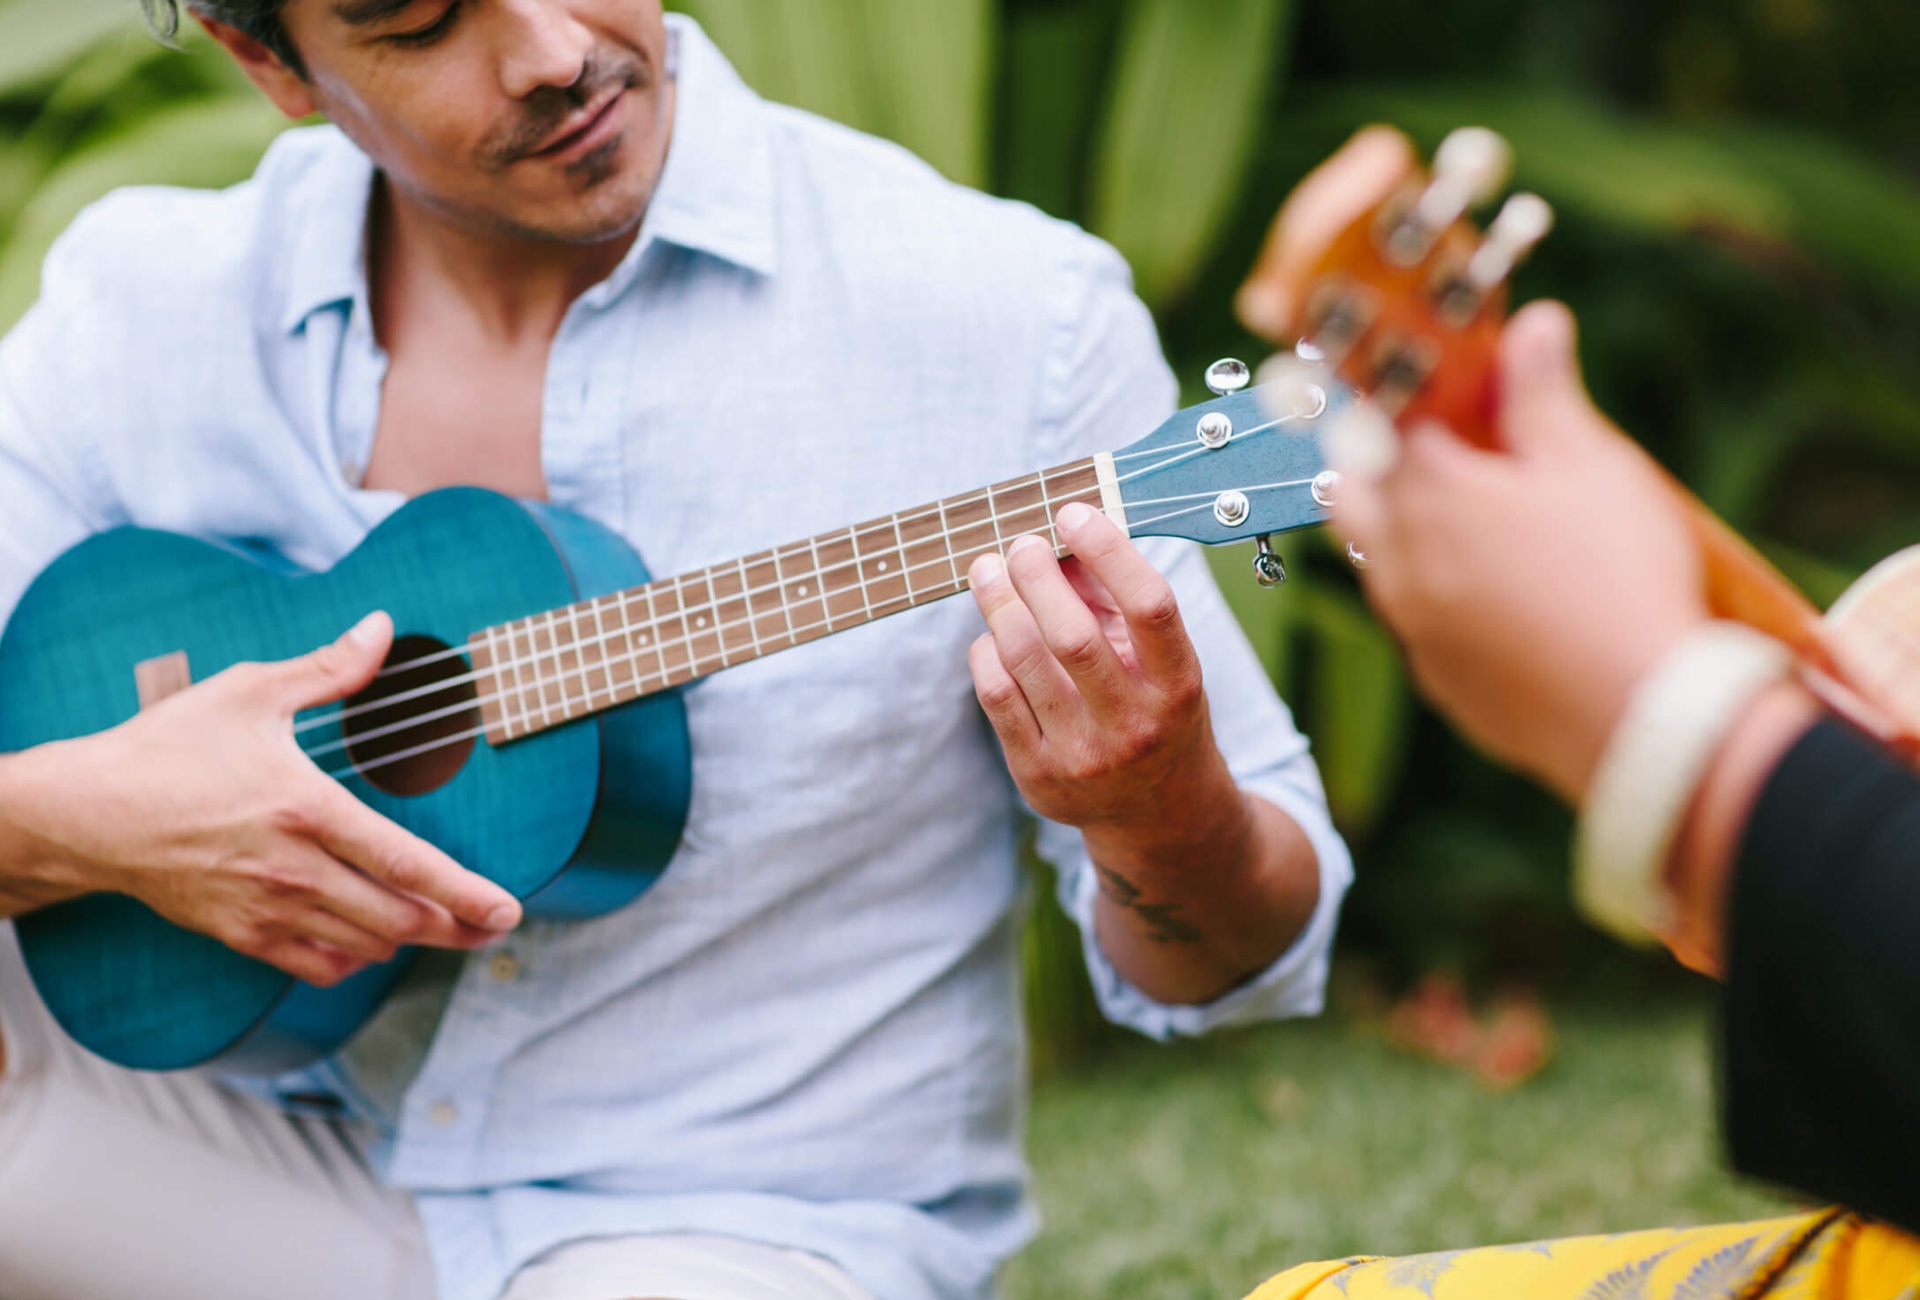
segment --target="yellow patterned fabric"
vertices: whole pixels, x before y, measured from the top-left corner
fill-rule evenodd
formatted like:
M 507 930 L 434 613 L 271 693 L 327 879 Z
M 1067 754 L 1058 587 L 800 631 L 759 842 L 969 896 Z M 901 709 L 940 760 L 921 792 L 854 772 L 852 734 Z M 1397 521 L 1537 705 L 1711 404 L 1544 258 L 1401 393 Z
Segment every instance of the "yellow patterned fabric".
M 1842 1211 L 1832 1210 L 1770 1221 L 1685 1229 L 1669 1229 L 1454 1251 L 1398 1258 L 1361 1258 L 1300 1266 L 1278 1276 L 1254 1292 L 1249 1300 L 1588 1300 L 1920 1300 L 1920 1240 Z

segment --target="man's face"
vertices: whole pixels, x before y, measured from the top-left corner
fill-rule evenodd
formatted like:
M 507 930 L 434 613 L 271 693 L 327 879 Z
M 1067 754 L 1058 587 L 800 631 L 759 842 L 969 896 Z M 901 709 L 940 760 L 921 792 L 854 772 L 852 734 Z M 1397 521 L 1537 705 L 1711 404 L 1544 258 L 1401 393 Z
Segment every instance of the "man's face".
M 519 237 L 571 243 L 594 243 L 629 233 L 643 216 L 664 155 L 666 34 L 659 0 L 286 0 L 281 21 L 305 65 L 304 89 L 311 101 L 370 155 L 392 184 L 411 198 L 475 229 Z M 262 83 L 287 108 L 282 93 Z

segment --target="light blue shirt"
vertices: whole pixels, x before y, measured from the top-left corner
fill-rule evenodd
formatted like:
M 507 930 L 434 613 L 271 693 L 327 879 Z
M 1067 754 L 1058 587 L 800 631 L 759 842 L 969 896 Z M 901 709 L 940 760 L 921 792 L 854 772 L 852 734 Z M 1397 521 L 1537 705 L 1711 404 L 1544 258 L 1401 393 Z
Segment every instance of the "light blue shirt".
M 745 1237 L 829 1256 L 884 1300 L 968 1300 L 990 1294 L 996 1267 L 1036 1230 L 1021 1147 L 1025 1081 L 1016 956 L 1023 809 L 971 689 L 965 649 L 983 628 L 970 600 L 944 601 L 716 675 L 686 693 L 696 772 L 686 836 L 662 883 L 625 911 L 587 923 L 527 923 L 506 946 L 513 960 L 468 959 L 448 991 L 430 1050 L 389 1088 L 352 1055 L 282 1087 L 333 1087 L 373 1126 L 369 1156 L 388 1182 L 416 1193 L 445 1300 L 489 1300 L 536 1253 L 580 1237 L 687 1230 Z M 1077 228 L 949 184 L 901 150 L 753 95 L 694 24 L 674 18 L 680 96 L 668 163 L 638 240 L 615 272 L 572 305 L 552 346 L 542 408 L 542 463 L 553 500 L 623 533 L 657 573 L 672 574 L 1108 449 L 1141 437 L 1172 410 L 1177 391 L 1122 260 Z M 46 260 L 41 301 L 0 346 L 0 614 L 54 555 L 92 531 L 127 523 L 266 544 L 304 567 L 334 565 L 401 499 L 358 486 L 375 433 L 385 359 L 371 328 L 362 246 L 371 163 L 331 127 L 285 134 L 250 181 L 222 193 L 126 189 L 84 213 Z M 1191 546 L 1146 546 L 1173 581 L 1202 659 L 1217 737 L 1240 781 L 1293 815 L 1318 851 L 1322 895 L 1308 929 L 1270 970 L 1206 1008 L 1161 1006 L 1120 978 L 1091 937 L 1096 881 L 1077 832 L 1041 829 L 1107 1015 L 1156 1038 L 1319 1010 L 1339 904 L 1352 874 L 1307 749 Z

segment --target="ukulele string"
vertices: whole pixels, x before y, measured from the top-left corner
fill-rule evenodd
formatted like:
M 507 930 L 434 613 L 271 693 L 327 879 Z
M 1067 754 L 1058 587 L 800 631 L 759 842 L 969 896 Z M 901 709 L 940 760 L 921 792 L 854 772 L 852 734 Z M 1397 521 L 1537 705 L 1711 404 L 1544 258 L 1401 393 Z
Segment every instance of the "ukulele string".
M 876 521 L 871 527 L 888 526 L 914 522 L 941 513 L 943 508 L 959 508 L 989 497 L 994 488 L 987 488 L 970 495 L 949 499 L 911 512 L 888 517 L 884 525 Z M 376 680 L 417 667 L 454 657 L 466 653 L 463 647 L 449 648 L 383 667 L 375 676 Z M 1116 454 L 1114 458 L 1115 464 L 1164 453 L 1166 448 L 1153 448 L 1135 452 Z M 1248 430 L 1230 437 L 1248 436 L 1261 430 Z M 945 534 L 934 534 L 917 542 L 935 540 Z M 1037 475 L 1034 480 L 1044 488 L 1044 475 Z M 1124 482 L 1137 475 L 1129 475 L 1117 481 Z M 772 588 L 763 588 L 749 594 L 755 594 Z M 864 526 L 856 525 L 853 532 Z M 1047 473 L 1057 473 L 1062 471 L 1056 470 Z M 1148 470 L 1160 468 L 1155 465 Z M 804 542 L 791 545 L 801 546 Z M 1272 426 L 1260 426 L 1264 429 Z
M 434 695 L 461 685 L 479 681 L 490 672 L 496 676 L 505 670 L 518 668 L 569 648 L 582 648 L 597 644 L 603 647 L 617 637 L 630 633 L 632 628 L 624 628 L 611 633 L 602 632 L 595 636 L 573 642 L 567 647 L 554 647 L 542 652 L 536 646 L 529 655 L 492 665 L 488 670 L 471 670 L 466 674 L 443 679 L 356 706 L 348 706 L 306 718 L 295 725 L 295 734 L 378 710 L 384 710 L 413 699 Z M 787 584 L 778 582 L 756 588 L 745 588 L 742 592 L 721 597 L 711 597 L 708 602 L 682 608 L 669 617 L 686 617 L 710 613 L 717 616 L 722 605 L 781 590 Z M 462 645 L 419 656 L 384 668 L 375 676 L 375 680 L 432 663 L 466 655 L 469 647 Z M 998 537 L 1000 521 L 1030 512 L 1037 507 L 1027 506 L 1005 515 L 992 510 L 986 518 L 919 539 L 916 544 L 949 539 L 957 532 L 992 524 Z M 1169 468 L 1195 456 L 1217 449 L 1202 446 L 1179 451 L 1156 464 L 1132 472 L 1117 479 L 1120 484 Z M 894 523 L 909 522 L 943 512 L 943 508 L 959 508 L 985 498 L 990 501 L 992 488 L 976 494 L 900 516 Z M 1228 441 L 1253 437 L 1296 419 L 1298 415 L 1290 415 L 1230 434 Z M 857 555 L 852 560 L 815 571 L 816 576 L 823 578 L 861 565 L 863 559 Z M 1115 459 L 1136 459 L 1165 452 L 1164 447 L 1126 454 Z M 924 568 L 943 564 L 946 560 L 933 560 L 905 567 L 903 576 Z M 748 619 L 720 625 L 715 632 L 740 626 L 758 616 L 750 613 Z M 624 593 L 613 593 L 621 598 L 623 619 L 628 605 Z M 1153 505 L 1161 502 L 1148 501 L 1135 503 L 1135 508 Z M 680 578 L 661 580 L 675 584 L 677 595 Z M 863 578 L 858 585 L 864 590 L 867 581 Z M 828 593 L 823 582 L 821 600 Z M 700 635 L 708 635 L 706 629 L 700 629 Z M 685 639 L 690 642 L 693 637 L 690 633 Z M 660 642 L 663 648 L 672 642 Z M 1077 499 L 1069 496 L 1067 504 Z
M 408 730 L 438 719 L 473 711 L 484 703 L 497 701 L 510 694 L 524 694 L 531 689 L 543 693 L 546 686 L 560 684 L 563 688 L 563 698 L 559 707 L 564 711 L 572 701 L 565 698 L 564 687 L 570 677 L 578 677 L 584 682 L 590 668 L 584 665 L 571 672 L 563 671 L 556 676 L 538 678 L 532 682 L 436 710 L 424 715 L 417 715 L 371 732 L 342 739 L 308 751 L 310 757 L 317 757 L 345 748 L 349 745 Z M 485 734 L 489 727 L 483 725 L 454 735 L 435 739 L 403 750 L 342 769 L 327 771 L 326 775 L 338 780 L 420 756 L 439 749 L 465 743 Z M 670 641 L 659 641 L 648 649 L 661 654 L 664 665 L 664 652 L 671 648 L 685 648 L 689 656 L 686 663 L 677 667 L 696 669 L 696 676 L 704 676 L 692 651 L 695 634 Z M 1311 485 L 1312 479 L 1297 479 L 1240 488 L 1249 494 Z M 1170 504 L 1199 497 L 1213 498 L 1215 493 L 1191 493 L 1137 502 L 1136 508 Z M 1143 526 L 1209 508 L 1209 502 L 1204 502 L 1140 522 Z M 834 620 L 830 613 L 827 618 L 791 630 L 792 637 L 821 628 L 832 631 Z M 700 631 L 698 637 L 713 636 L 726 629 L 742 626 L 751 619 L 744 619 L 721 625 L 710 631 Z M 609 674 L 607 692 L 612 695 L 610 665 L 604 661 L 599 667 Z M 666 679 L 670 674 L 663 672 L 662 689 L 671 684 Z M 598 692 L 588 689 L 587 701 Z M 819 599 L 825 608 L 825 594 Z M 789 648 L 800 643 L 796 640 L 791 642 Z M 938 562 L 930 561 L 921 568 Z M 448 689 L 444 685 L 435 689 Z

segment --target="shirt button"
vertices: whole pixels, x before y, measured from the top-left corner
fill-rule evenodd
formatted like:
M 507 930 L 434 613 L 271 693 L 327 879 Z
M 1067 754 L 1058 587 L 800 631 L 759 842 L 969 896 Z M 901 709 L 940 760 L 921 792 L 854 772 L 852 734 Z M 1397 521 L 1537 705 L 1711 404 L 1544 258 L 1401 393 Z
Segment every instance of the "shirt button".
M 449 1100 L 443 1099 L 432 1103 L 428 1113 L 430 1120 L 439 1127 L 451 1127 L 459 1120 L 459 1109 Z
M 495 953 L 489 959 L 488 970 L 493 979 L 502 983 L 510 983 L 517 979 L 521 972 L 521 966 L 516 956 L 511 951 L 503 950 Z
M 349 485 L 357 488 L 362 485 L 364 472 L 362 467 L 355 461 L 349 458 L 342 460 L 339 467 L 344 481 Z

